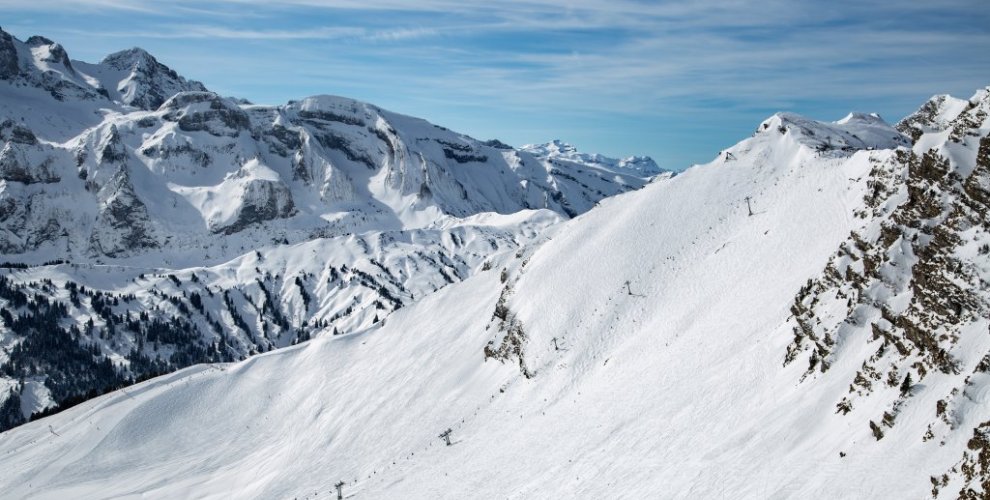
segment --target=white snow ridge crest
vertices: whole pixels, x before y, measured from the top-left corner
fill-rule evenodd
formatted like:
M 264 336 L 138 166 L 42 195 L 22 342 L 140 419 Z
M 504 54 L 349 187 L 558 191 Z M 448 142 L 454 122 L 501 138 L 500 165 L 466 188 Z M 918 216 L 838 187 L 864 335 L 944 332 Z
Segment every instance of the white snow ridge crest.
M 316 97 L 278 107 L 251 106 L 200 91 L 177 93 L 151 111 L 125 107 L 58 143 L 48 131 L 14 121 L 0 129 L 10 150 L 1 205 L 5 253 L 32 265 L 11 265 L 0 283 L 4 385 L 20 407 L 44 408 L 75 394 L 78 405 L 0 434 L 0 489 L 13 497 L 250 497 L 335 498 L 338 484 L 346 496 L 374 498 L 667 498 L 984 498 L 990 490 L 990 335 L 990 94 L 984 89 L 968 101 L 938 96 L 894 128 L 869 113 L 826 123 L 782 112 L 710 163 L 670 176 L 645 159 L 613 160 L 579 153 L 560 141 L 514 149 L 498 142 L 481 142 L 358 102 L 336 97 Z M 58 194 L 75 185 L 95 200 L 74 213 Z M 81 221 L 71 228 L 36 217 L 47 209 Z M 164 249 L 189 248 L 163 267 Z M 64 264 L 36 266 L 44 258 L 66 259 Z M 10 82 L 12 93 L 37 89 Z

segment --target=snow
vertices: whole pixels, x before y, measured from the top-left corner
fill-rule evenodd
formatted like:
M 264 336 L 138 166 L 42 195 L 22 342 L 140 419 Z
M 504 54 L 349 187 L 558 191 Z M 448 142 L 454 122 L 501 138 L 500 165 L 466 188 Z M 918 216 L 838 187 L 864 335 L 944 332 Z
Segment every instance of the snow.
M 268 199 L 264 190 L 259 190 L 258 186 L 269 184 L 279 185 L 281 180 L 279 174 L 255 158 L 245 163 L 238 171 L 228 174 L 219 185 L 204 187 L 188 187 L 169 183 L 168 188 L 182 196 L 199 212 L 209 228 L 215 232 L 234 223 L 246 202 L 266 203 Z M 282 192 L 283 200 L 272 201 L 282 207 L 287 202 L 286 194 Z M 252 198 L 262 197 L 259 201 Z
M 650 157 L 632 156 L 620 159 L 609 158 L 602 155 L 581 153 L 572 145 L 555 138 L 551 143 L 532 145 L 524 145 L 519 150 L 531 154 L 537 157 L 547 158 L 551 160 L 564 161 L 587 166 L 605 166 L 617 172 L 623 172 L 645 177 L 656 176 L 664 173 Z
M 789 307 L 797 290 L 821 270 L 834 252 L 863 222 L 856 214 L 868 189 L 865 179 L 875 163 L 893 156 L 893 150 L 871 151 L 869 139 L 857 150 L 826 154 L 794 132 L 833 130 L 836 137 L 870 137 L 869 131 L 890 132 L 873 117 L 854 117 L 832 125 L 779 115 L 771 119 L 792 127 L 787 134 L 761 133 L 727 150 L 736 154 L 602 202 L 598 208 L 560 226 L 497 266 L 428 296 L 366 330 L 341 337 L 323 337 L 232 365 L 195 367 L 93 401 L 4 435 L 1 486 L 15 496 L 294 497 L 330 497 L 334 482 L 345 481 L 344 493 L 359 498 L 568 497 L 906 498 L 929 493 L 929 476 L 952 467 L 969 436 L 950 433 L 944 446 L 920 440 L 935 400 L 957 381 L 953 376 L 932 375 L 879 443 L 862 418 L 874 417 L 883 407 L 866 401 L 852 419 L 835 413 L 835 404 L 846 391 L 857 356 L 845 356 L 810 386 L 799 383 L 803 366 L 781 366 L 791 331 Z M 524 358 L 534 377 L 524 378 L 514 361 L 484 360 L 482 347 L 501 336 L 492 314 L 500 295 L 525 332 Z M 972 325 L 962 349 L 978 353 L 990 348 L 986 319 Z M 842 346 L 847 351 L 870 352 L 866 334 Z M 964 419 L 969 422 L 990 418 L 990 410 L 974 405 Z M 444 446 L 437 434 L 453 428 L 453 446 Z
M 770 134 L 794 134 L 797 141 L 807 146 L 823 150 L 840 150 L 849 151 L 861 149 L 891 149 L 900 146 L 910 146 L 910 141 L 898 131 L 886 123 L 878 114 L 852 113 L 840 120 L 830 123 L 819 122 L 793 113 L 778 113 L 760 124 L 757 133 Z
M 461 368 L 450 360 L 479 360 L 475 345 L 483 340 L 488 304 L 498 292 L 493 270 L 485 280 L 477 280 L 453 291 L 474 306 L 453 301 L 443 291 L 423 300 L 429 307 L 393 314 L 382 330 L 320 340 L 258 356 L 236 366 L 196 367 L 79 406 L 75 431 L 58 422 L 50 422 L 57 433 L 77 442 L 64 456 L 65 463 L 84 461 L 87 465 L 65 469 L 60 465 L 24 460 L 20 471 L 34 470 L 32 479 L 20 486 L 5 483 L 4 490 L 18 496 L 39 494 L 30 483 L 53 488 L 41 495 L 99 496 L 144 493 L 156 496 L 172 496 L 191 487 L 199 490 L 201 480 L 211 484 L 196 495 L 228 496 L 290 497 L 321 483 L 308 472 L 313 467 L 340 470 L 341 477 L 373 472 L 360 467 L 341 468 L 351 460 L 343 450 L 374 449 L 384 473 L 385 461 L 413 449 L 436 447 L 432 429 L 451 424 L 444 413 L 466 415 L 485 402 L 513 372 L 497 364 Z M 373 368 L 393 389 L 383 392 L 369 390 L 356 356 L 370 356 L 381 362 Z M 109 489 L 87 478 L 115 475 L 126 462 L 143 464 L 123 483 Z M 251 470 L 238 485 L 208 478 L 232 478 L 227 460 L 232 458 Z M 308 452 L 287 446 L 287 438 L 299 429 L 309 428 Z M 214 429 L 208 437 L 191 431 L 179 415 L 187 415 Z M 10 433 L 4 441 L 21 458 L 30 442 Z M 173 416 L 161 421 L 167 428 L 149 427 L 143 420 L 168 414 Z M 434 313 L 449 318 L 444 324 L 422 329 Z M 228 396 L 248 392 L 262 396 L 238 401 Z M 146 446 L 164 450 L 149 463 Z M 398 424 L 394 410 L 408 408 L 404 423 Z M 110 420 L 92 419 L 105 411 L 114 415 Z M 361 428 L 377 428 L 382 432 L 361 432 Z M 396 439 L 390 443 L 381 443 L 385 437 Z M 432 399 L 429 405 L 422 405 L 426 396 Z M 410 363 L 422 369 L 409 370 Z M 447 349 L 436 347 L 446 341 Z M 264 451 L 255 445 L 264 442 Z
M 35 164 L 52 159 L 60 168 L 61 182 L 32 188 L 40 194 L 34 217 L 58 221 L 66 241 L 60 244 L 22 240 L 6 249 L 17 261 L 37 263 L 59 258 L 83 261 L 131 258 L 130 265 L 159 261 L 166 240 L 174 247 L 204 250 L 169 262 L 174 266 L 218 263 L 235 257 L 252 232 L 270 234 L 294 243 L 309 240 L 313 234 L 343 234 L 429 227 L 446 216 L 467 217 L 486 212 L 506 214 L 543 207 L 571 217 L 589 210 L 602 198 L 643 186 L 662 172 L 649 158 L 614 159 L 580 153 L 564 156 L 499 149 L 418 119 L 385 111 L 369 104 L 333 96 L 317 96 L 279 106 L 244 105 L 203 90 L 175 93 L 153 111 L 137 110 L 123 102 L 75 100 L 56 101 L 40 93 L 31 108 L 11 105 L 9 111 L 38 137 L 42 147 Z M 121 172 L 126 179 L 124 189 L 134 192 L 128 213 L 146 213 L 144 232 L 152 237 L 142 247 L 92 246 L 93 241 L 116 241 L 114 225 L 124 223 L 95 216 L 106 211 L 106 201 L 94 195 Z M 81 208 L 78 213 L 54 214 L 47 205 L 70 199 Z M 2 192 L 18 204 L 28 204 L 28 194 L 14 185 Z M 118 70 L 113 59 L 100 65 L 79 66 L 96 75 Z M 43 123 L 38 116 L 67 117 L 63 123 Z M 156 92 L 169 90 L 172 79 L 153 86 Z

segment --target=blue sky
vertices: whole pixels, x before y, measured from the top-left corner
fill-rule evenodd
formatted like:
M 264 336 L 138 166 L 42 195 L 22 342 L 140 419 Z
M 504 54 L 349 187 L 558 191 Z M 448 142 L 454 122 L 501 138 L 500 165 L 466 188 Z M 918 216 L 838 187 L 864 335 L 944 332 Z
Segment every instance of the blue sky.
M 833 121 L 854 110 L 878 112 L 892 123 L 938 92 L 968 97 L 979 87 L 990 85 L 990 11 L 985 0 L 913 0 L 809 2 L 796 0 L 662 1 L 630 0 L 293 0 L 285 2 L 222 0 L 212 2 L 125 0 L 0 0 L 0 26 L 21 39 L 37 33 L 63 43 L 72 58 L 95 62 L 110 52 L 133 46 L 143 47 L 185 76 L 199 80 L 220 93 L 271 105 L 314 94 L 335 94 L 362 99 L 394 111 L 420 117 L 481 139 L 497 138 L 514 145 L 562 138 L 585 151 L 620 156 L 643 153 L 674 170 L 710 160 L 718 151 L 749 135 L 763 118 L 781 109 Z

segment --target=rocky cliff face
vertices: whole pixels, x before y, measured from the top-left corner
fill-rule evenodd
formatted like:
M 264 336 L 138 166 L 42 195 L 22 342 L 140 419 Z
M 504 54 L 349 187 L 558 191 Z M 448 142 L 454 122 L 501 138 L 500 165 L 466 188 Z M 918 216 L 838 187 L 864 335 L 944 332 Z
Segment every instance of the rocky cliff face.
M 819 277 L 807 281 L 792 305 L 794 336 L 783 362 L 807 364 L 804 384 L 814 384 L 814 380 L 838 363 L 858 365 L 846 394 L 835 402 L 835 412 L 868 421 L 873 435 L 879 441 L 897 424 L 901 413 L 922 411 L 927 415 L 927 427 L 916 439 L 944 444 L 960 432 L 974 435 L 956 467 L 932 477 L 933 495 L 945 493 L 962 498 L 978 498 L 987 494 L 988 469 L 983 465 L 986 422 L 973 421 L 974 405 L 982 404 L 974 394 L 985 385 L 990 364 L 990 351 L 983 340 L 987 335 L 990 310 L 990 172 L 990 121 L 987 114 L 990 99 L 984 89 L 967 101 L 938 95 L 897 126 L 914 139 L 913 149 L 899 149 L 894 155 L 874 159 L 868 179 L 869 191 L 857 216 L 862 219 L 861 228 L 851 233 Z M 848 359 L 859 343 L 870 346 L 864 359 Z M 879 400 L 883 409 L 864 416 L 861 407 L 877 408 Z M 931 407 L 916 408 L 923 401 L 935 401 Z
M 147 207 L 138 197 L 133 186 L 126 166 L 121 166 L 111 178 L 97 193 L 99 214 L 90 237 L 91 249 L 96 253 L 112 257 L 160 246 L 155 237 Z

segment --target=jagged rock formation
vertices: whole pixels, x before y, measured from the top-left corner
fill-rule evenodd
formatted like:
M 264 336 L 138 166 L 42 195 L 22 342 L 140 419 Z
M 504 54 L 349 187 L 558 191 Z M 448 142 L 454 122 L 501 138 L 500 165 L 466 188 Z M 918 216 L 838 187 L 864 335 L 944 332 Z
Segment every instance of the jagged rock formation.
M 983 89 L 967 101 L 937 95 L 897 126 L 913 138 L 914 147 L 870 158 L 872 166 L 866 181 L 870 188 L 857 215 L 863 221 L 831 259 L 820 277 L 808 280 L 792 304 L 794 340 L 788 347 L 784 363 L 807 362 L 806 379 L 828 371 L 837 361 L 860 363 L 860 367 L 849 381 L 848 393 L 836 402 L 836 411 L 846 416 L 872 400 L 886 401 L 886 409 L 868 422 L 877 441 L 897 423 L 897 416 L 941 384 L 929 384 L 931 378 L 952 380 L 949 392 L 932 396 L 938 398 L 925 433 L 917 439 L 945 444 L 950 434 L 973 432 L 973 438 L 961 461 L 947 473 L 932 476 L 933 494 L 949 491 L 961 498 L 977 498 L 987 494 L 987 467 L 980 467 L 982 424 L 966 418 L 975 402 L 971 393 L 983 385 L 990 352 L 973 351 L 978 338 L 987 336 L 990 308 L 990 198 L 990 124 L 987 119 L 990 93 Z M 848 347 L 865 339 L 874 351 L 863 360 L 843 360 Z

